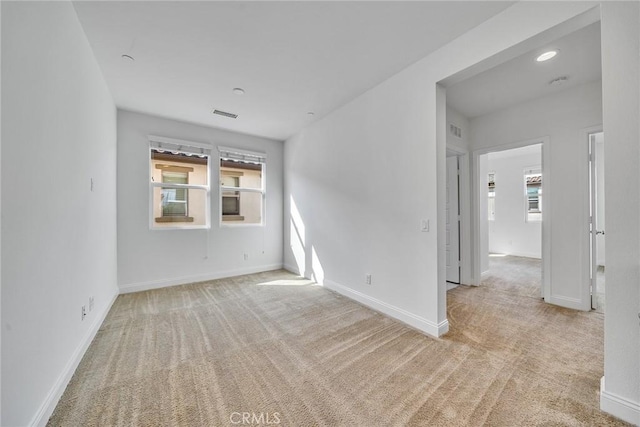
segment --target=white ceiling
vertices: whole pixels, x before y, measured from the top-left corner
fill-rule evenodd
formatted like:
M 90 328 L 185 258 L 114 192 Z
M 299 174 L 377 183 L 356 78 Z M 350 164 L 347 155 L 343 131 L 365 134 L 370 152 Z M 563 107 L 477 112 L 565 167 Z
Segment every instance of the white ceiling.
M 513 2 L 165 2 L 158 1 L 126 2 L 76 1 L 74 6 L 116 103 L 121 108 L 277 139 L 285 139 L 313 121 L 344 104 L 477 25 L 510 6 Z M 237 120 L 211 115 L 213 108 L 239 114 Z M 233 87 L 242 87 L 246 92 L 242 97 L 232 93 Z M 121 59 L 122 53 L 134 56 L 134 62 Z
M 447 104 L 468 118 L 473 118 L 510 107 L 517 104 L 583 84 L 601 79 L 600 23 L 596 22 L 551 43 L 546 43 L 529 52 L 447 88 Z M 559 49 L 559 55 L 545 62 L 537 63 L 536 59 L 539 54 L 551 49 Z M 550 81 L 561 76 L 569 76 L 569 81 L 557 86 L 549 85 Z

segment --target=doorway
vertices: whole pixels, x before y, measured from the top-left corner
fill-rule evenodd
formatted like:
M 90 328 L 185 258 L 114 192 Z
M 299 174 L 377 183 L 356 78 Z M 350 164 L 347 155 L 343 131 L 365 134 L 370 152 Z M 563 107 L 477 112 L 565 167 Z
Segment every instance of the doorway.
M 589 143 L 589 172 L 590 218 L 590 266 L 592 309 L 604 314 L 605 304 L 605 215 L 604 204 L 605 200 L 604 181 L 604 132 L 588 133 Z
M 452 153 L 447 153 L 446 172 L 446 215 L 445 213 L 446 223 L 445 228 L 446 230 L 445 253 L 447 289 L 450 290 L 460 283 L 460 271 L 461 267 L 460 262 L 460 207 L 459 160 L 458 156 Z
M 501 292 L 540 299 L 543 295 L 542 282 L 542 223 L 545 206 L 543 191 L 542 156 L 542 144 L 538 143 L 484 153 L 478 156 L 479 175 L 478 184 L 480 229 L 481 259 L 481 285 Z

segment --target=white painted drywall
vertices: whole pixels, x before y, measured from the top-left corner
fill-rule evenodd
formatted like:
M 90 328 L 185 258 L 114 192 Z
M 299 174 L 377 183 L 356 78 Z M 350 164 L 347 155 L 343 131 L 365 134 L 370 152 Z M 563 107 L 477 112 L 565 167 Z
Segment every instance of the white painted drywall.
M 459 152 L 467 152 L 469 149 L 469 140 L 468 136 L 469 126 L 469 119 L 451 107 L 447 106 L 446 111 L 447 133 L 446 141 L 448 149 L 450 146 Z M 462 133 L 461 137 L 458 137 L 452 134 L 449 127 L 450 123 L 461 129 Z
M 550 3 L 520 2 L 306 128 L 285 142 L 285 262 L 287 267 L 311 277 L 322 266 L 324 284 L 407 322 L 431 334 L 441 334 L 447 330 L 444 255 L 445 157 L 446 139 L 445 98 L 441 89 L 436 90 L 436 83 L 545 30 L 589 9 L 592 4 L 570 2 Z M 431 222 L 430 232 L 422 232 L 419 226 L 424 218 Z M 372 273 L 372 285 L 365 284 L 365 276 Z M 436 113 L 441 110 L 442 123 L 436 119 Z
M 20 426 L 46 422 L 92 335 L 117 293 L 116 214 L 116 109 L 71 3 L 67 2 L 2 2 L 2 269 L 2 426 Z M 96 298 L 93 311 L 88 311 L 89 296 Z M 81 305 L 87 305 L 88 315 L 81 321 Z M 91 192 L 91 178 L 95 183 Z
M 604 354 L 604 381 L 601 398 L 601 407 L 630 422 L 640 425 L 640 329 L 638 315 L 640 311 L 640 196 L 637 188 L 640 181 L 640 130 L 638 124 L 640 113 L 640 57 L 640 5 L 636 2 L 603 2 L 601 6 L 602 18 L 603 86 L 603 125 L 605 141 L 606 243 L 607 249 Z
M 205 280 L 273 269 L 282 268 L 282 193 L 283 189 L 282 172 L 282 142 L 141 114 L 118 110 L 118 281 L 121 291 L 126 292 Z M 212 144 L 211 191 L 211 229 L 185 230 L 149 230 L 149 148 L 148 135 L 153 135 Z M 219 162 L 217 149 L 219 145 L 267 153 L 266 178 L 266 226 L 219 225 Z M 243 259 L 245 252 L 249 256 L 248 260 Z
M 542 161 L 541 145 L 534 146 L 536 152 L 531 152 L 531 147 L 508 150 L 509 156 L 505 157 L 506 152 L 491 153 L 487 155 L 488 161 L 487 165 L 488 171 L 495 172 L 496 186 L 495 196 L 496 210 L 495 220 L 488 222 L 488 238 L 489 252 L 541 259 L 541 221 L 525 221 L 526 211 L 526 201 L 524 177 L 524 170 L 533 167 L 540 168 Z M 541 201 L 544 210 L 544 194 Z
M 551 228 L 551 251 L 550 274 L 551 289 L 550 302 L 559 301 L 563 304 L 572 304 L 577 308 L 584 295 L 584 282 L 589 280 L 589 250 L 588 217 L 589 196 L 588 187 L 588 141 L 579 130 L 602 123 L 602 95 L 601 82 L 597 81 L 561 92 L 471 120 L 471 146 L 474 151 L 548 136 L 551 162 L 544 165 L 544 187 L 547 192 L 547 208 L 544 213 L 546 222 Z M 498 207 L 495 215 L 499 215 Z
M 1 276 L 2 278 L 1 269 L 1 258 L 2 260 L 1 251 L 1 242 L 0 244 L 0 360 L 1 360 L 2 348 L 2 325 L 1 296 L 2 283 Z M 0 363 L 0 423 L 2 419 L 2 375 L 1 362 Z M 2 8 L 0 4 L 0 46 L 2 46 Z M 2 212 L 1 205 L 1 184 L 2 180 L 1 167 L 1 156 L 0 158 L 0 212 Z M 2 56 L 0 53 L 0 81 L 1 83 L 2 69 Z M 1 121 L 0 119 L 0 154 L 1 152 L 2 130 Z M 0 217 L 0 242 L 2 241 L 1 236 L 1 214 Z M 2 101 L 0 104 L 0 118 L 2 117 L 1 108 Z M 0 89 L 0 95 L 1 93 L 1 87 Z

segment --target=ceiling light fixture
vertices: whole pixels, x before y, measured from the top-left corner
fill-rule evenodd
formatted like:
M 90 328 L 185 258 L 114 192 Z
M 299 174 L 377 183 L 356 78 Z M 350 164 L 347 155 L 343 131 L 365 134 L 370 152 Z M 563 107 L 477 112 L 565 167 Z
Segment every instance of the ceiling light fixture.
M 241 88 L 233 88 L 232 92 L 237 95 L 243 95 L 245 92 L 245 90 Z
M 315 113 L 313 112 L 307 112 L 307 115 L 312 116 L 314 116 Z
M 556 56 L 558 54 L 558 50 L 552 50 L 545 52 L 538 56 L 536 59 L 537 62 L 544 62 L 549 60 Z
M 131 61 L 135 61 L 135 58 L 131 56 L 126 54 L 122 54 L 121 57 L 123 59 L 125 59 Z

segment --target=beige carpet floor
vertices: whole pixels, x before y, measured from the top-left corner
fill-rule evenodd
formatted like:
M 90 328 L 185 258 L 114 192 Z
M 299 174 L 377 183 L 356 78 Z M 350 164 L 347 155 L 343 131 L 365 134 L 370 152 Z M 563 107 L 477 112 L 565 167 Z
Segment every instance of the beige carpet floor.
M 499 292 L 503 292 L 536 298 L 541 298 L 542 267 L 541 259 L 537 259 L 499 254 L 490 254 L 489 261 L 489 269 L 482 274 L 482 286 L 488 287 Z M 594 310 L 600 313 L 604 313 L 605 307 L 605 271 L 603 266 L 600 266 L 597 271 L 597 288 L 594 298 Z
M 542 298 L 541 290 L 542 276 L 542 265 L 540 259 L 511 256 L 500 254 L 490 254 L 489 259 L 489 269 L 482 274 L 482 285 L 499 292 L 505 292 L 535 298 Z
M 255 417 L 247 420 L 289 426 L 584 426 L 611 426 L 624 424 L 598 411 L 598 391 L 603 363 L 603 316 L 597 313 L 585 313 L 557 308 L 526 296 L 494 291 L 487 287 L 459 287 L 447 293 L 451 332 L 442 339 L 431 338 L 350 300 L 283 271 L 277 271 L 119 296 L 86 354 L 48 423 L 53 426 L 239 426 L 243 412 Z

